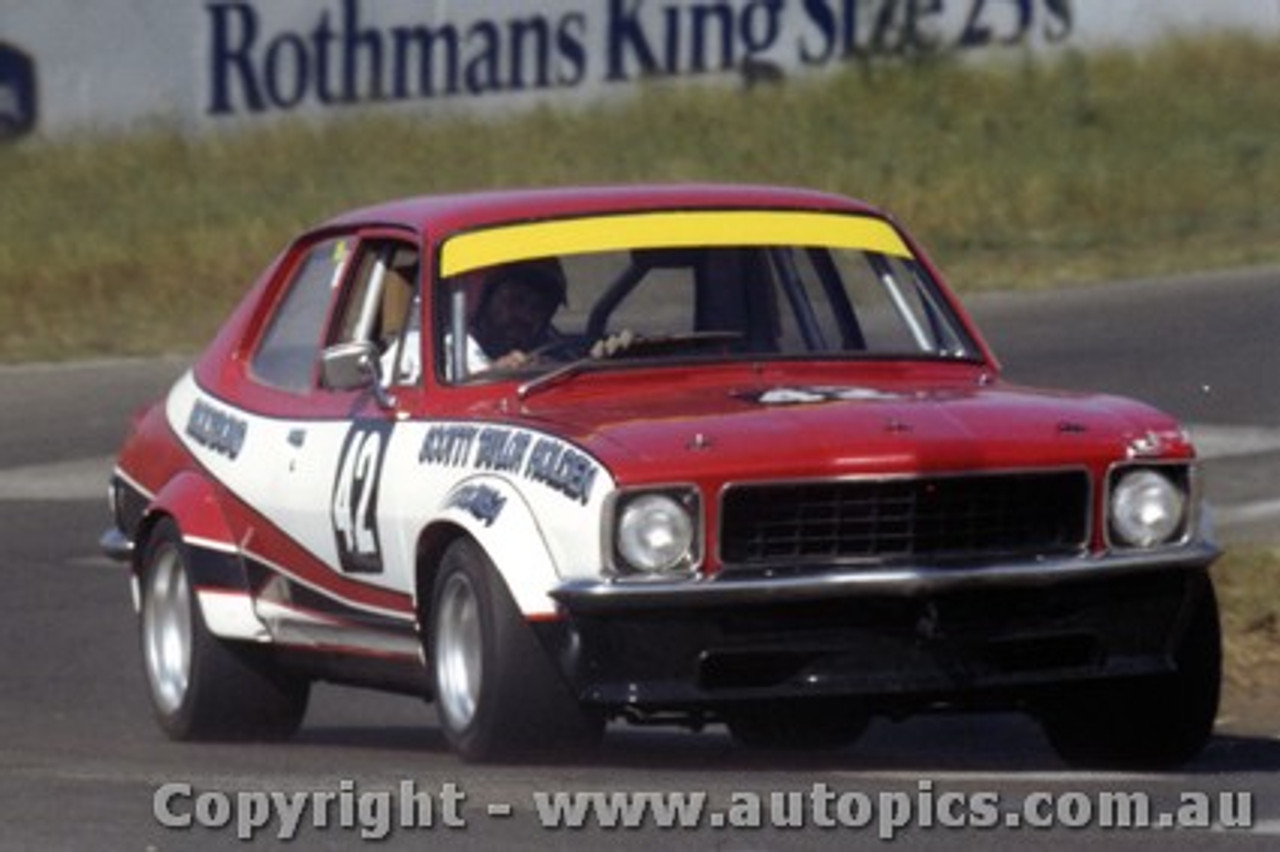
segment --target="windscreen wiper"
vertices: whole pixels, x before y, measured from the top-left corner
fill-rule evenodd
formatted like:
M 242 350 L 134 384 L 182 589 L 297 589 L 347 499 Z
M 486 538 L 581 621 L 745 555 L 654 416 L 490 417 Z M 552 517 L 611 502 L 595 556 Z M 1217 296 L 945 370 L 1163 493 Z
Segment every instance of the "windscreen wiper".
M 516 392 L 519 399 L 524 400 L 533 394 L 561 383 L 575 376 L 594 365 L 602 363 L 603 359 L 587 355 L 535 377 L 519 385 Z

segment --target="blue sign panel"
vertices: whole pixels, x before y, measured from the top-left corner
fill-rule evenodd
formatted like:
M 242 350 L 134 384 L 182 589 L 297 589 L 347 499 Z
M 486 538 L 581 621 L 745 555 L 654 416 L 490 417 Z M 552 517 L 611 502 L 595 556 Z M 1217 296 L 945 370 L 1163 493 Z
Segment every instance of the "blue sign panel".
M 34 64 L 31 58 L 13 46 L 0 42 L 0 139 L 16 137 L 29 132 L 35 127 L 37 116 L 36 81 Z

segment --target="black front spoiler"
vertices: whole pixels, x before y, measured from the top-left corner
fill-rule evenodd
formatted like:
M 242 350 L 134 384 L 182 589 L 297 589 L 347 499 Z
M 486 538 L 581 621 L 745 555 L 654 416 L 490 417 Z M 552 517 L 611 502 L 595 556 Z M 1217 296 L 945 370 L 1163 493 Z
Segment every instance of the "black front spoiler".
M 603 706 L 647 708 L 713 708 L 729 702 L 842 696 L 863 698 L 869 705 L 994 703 L 1011 707 L 1074 683 L 1105 679 L 1155 676 L 1171 673 L 1191 614 L 1211 596 L 1207 567 L 1216 551 L 1199 549 L 1176 560 L 1108 562 L 1108 570 L 1067 571 L 1045 578 L 1049 570 L 1022 573 L 998 572 L 938 582 L 916 576 L 904 583 L 775 582 L 753 591 L 743 589 L 744 582 L 699 584 L 697 592 L 648 589 L 616 595 L 561 596 L 567 618 L 534 626 L 583 701 Z

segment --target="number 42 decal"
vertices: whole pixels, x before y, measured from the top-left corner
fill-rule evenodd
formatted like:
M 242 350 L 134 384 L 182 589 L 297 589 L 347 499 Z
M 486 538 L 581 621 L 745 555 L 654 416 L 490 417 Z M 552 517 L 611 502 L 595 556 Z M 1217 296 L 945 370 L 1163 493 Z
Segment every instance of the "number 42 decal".
M 375 421 L 355 424 L 347 435 L 341 454 L 334 483 L 331 504 L 331 516 L 339 559 L 343 570 L 352 573 L 380 573 L 383 569 L 377 524 L 379 487 L 385 453 L 393 427 L 391 423 Z

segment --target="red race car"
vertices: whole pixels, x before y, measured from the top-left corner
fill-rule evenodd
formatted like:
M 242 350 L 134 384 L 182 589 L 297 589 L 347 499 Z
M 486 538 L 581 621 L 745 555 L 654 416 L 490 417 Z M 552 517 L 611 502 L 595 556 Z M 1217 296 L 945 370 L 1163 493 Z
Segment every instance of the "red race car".
M 1018 708 L 1036 715 L 1062 757 L 1079 765 L 1171 766 L 1195 756 L 1212 733 L 1220 682 L 1220 625 L 1208 568 L 1218 553 L 1206 529 L 1193 446 L 1173 418 L 1129 400 L 1013 387 L 965 313 L 912 237 L 874 207 L 832 194 L 780 188 L 696 185 L 538 190 L 412 198 L 346 214 L 300 236 L 273 262 L 192 369 L 132 425 L 110 485 L 113 521 L 102 546 L 128 565 L 139 613 L 144 664 L 159 725 L 174 739 L 286 737 L 300 725 L 314 679 L 402 691 L 434 700 L 445 737 L 465 759 L 486 760 L 598 738 L 609 720 L 725 725 L 742 744 L 773 747 L 834 747 L 854 740 L 875 713 L 901 715 L 940 708 Z

